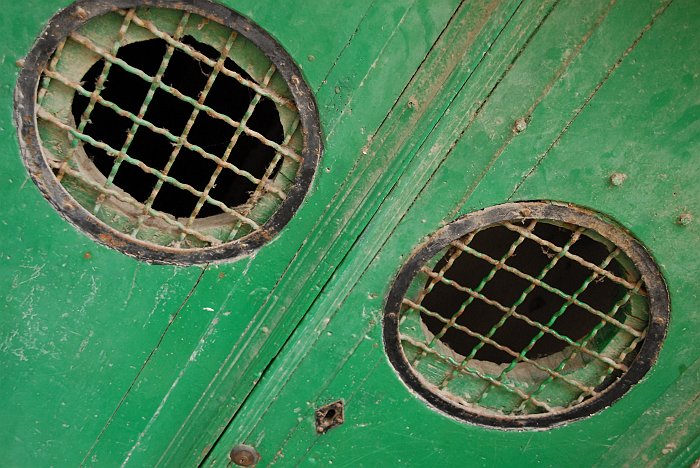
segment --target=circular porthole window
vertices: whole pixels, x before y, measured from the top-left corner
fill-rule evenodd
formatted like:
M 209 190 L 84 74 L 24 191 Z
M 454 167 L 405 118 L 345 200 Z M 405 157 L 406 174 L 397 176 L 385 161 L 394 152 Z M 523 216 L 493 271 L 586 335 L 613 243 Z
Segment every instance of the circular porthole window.
M 150 262 L 197 263 L 228 259 L 253 250 L 272 238 L 293 216 L 310 186 L 322 149 L 319 121 L 313 95 L 292 59 L 266 32 L 231 10 L 208 1 L 122 0 L 114 2 L 79 1 L 56 14 L 25 59 L 16 90 L 16 117 L 25 165 L 44 195 L 65 218 L 103 244 Z
M 384 339 L 388 356 L 404 382 L 431 405 L 453 416 L 476 424 L 504 428 L 526 428 L 549 427 L 588 416 L 614 402 L 643 377 L 658 356 L 669 319 L 669 298 L 663 279 L 651 256 L 629 233 L 600 215 L 579 207 L 551 202 L 522 202 L 496 206 L 468 215 L 445 227 L 412 256 L 396 279 L 388 298 L 384 321 Z

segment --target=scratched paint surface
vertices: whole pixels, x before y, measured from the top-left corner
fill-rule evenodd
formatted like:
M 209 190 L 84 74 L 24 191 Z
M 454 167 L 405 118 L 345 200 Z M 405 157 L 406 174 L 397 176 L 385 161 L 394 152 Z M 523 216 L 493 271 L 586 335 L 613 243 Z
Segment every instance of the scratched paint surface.
M 4 201 L 0 233 L 0 287 L 5 296 L 0 317 L 0 462 L 3 466 L 66 465 L 190 466 L 199 463 L 227 465 L 227 452 L 237 443 L 256 445 L 266 464 L 369 466 L 389 464 L 457 466 L 467 458 L 478 464 L 556 465 L 565 451 L 568 464 L 583 466 L 633 463 L 635 456 L 660 464 L 689 464 L 700 455 L 697 410 L 698 374 L 697 267 L 698 221 L 682 227 L 675 222 L 684 211 L 700 216 L 697 182 L 700 145 L 700 5 L 690 0 L 605 1 L 383 2 L 224 2 L 266 28 L 295 57 L 317 97 L 327 147 L 308 199 L 281 235 L 254 256 L 218 266 L 181 268 L 146 265 L 93 243 L 64 222 L 41 197 L 21 166 L 11 115 L 15 61 L 25 54 L 44 23 L 66 1 L 7 2 L 0 22 L 9 35 L 0 59 L 0 186 Z M 401 384 L 384 355 L 380 325 L 384 297 L 404 259 L 432 232 L 461 214 L 504 201 L 546 198 L 569 201 L 610 214 L 649 247 L 667 277 L 672 303 L 672 325 L 657 367 L 626 398 L 592 418 L 551 431 L 515 433 L 482 429 L 452 420 L 426 407 Z M 339 399 L 346 401 L 345 424 L 319 436 L 313 425 L 313 409 Z M 629 175 L 619 188 L 608 183 L 612 171 Z M 529 128 L 516 136 L 512 123 L 525 116 Z
M 688 2 L 595 2 L 562 2 L 540 6 L 523 4 L 474 72 L 455 71 L 467 81 L 435 128 L 422 138 L 423 144 L 288 342 L 232 422 L 207 462 L 221 464 L 229 448 L 242 441 L 259 447 L 266 465 L 294 463 L 349 466 L 388 464 L 461 466 L 466 457 L 476 465 L 559 465 L 563 458 L 573 466 L 632 464 L 639 459 L 663 465 L 689 464 L 699 456 L 696 410 L 698 389 L 697 347 L 687 344 L 697 340 L 697 315 L 692 312 L 697 293 L 697 265 L 685 261 L 698 246 L 697 227 L 677 225 L 678 215 L 698 209 L 697 174 L 700 133 L 697 110 L 700 94 L 697 27 L 700 22 L 700 9 Z M 514 433 L 482 429 L 451 420 L 427 408 L 400 384 L 382 352 L 380 321 L 384 297 L 392 277 L 415 246 L 438 227 L 462 213 L 509 200 L 527 200 L 540 198 L 567 200 L 606 212 L 628 227 L 649 247 L 667 276 L 673 304 L 671 330 L 657 367 L 618 404 L 590 419 L 550 431 Z M 346 400 L 345 424 L 322 435 L 314 433 L 312 409 L 340 398 Z M 629 175 L 623 186 L 613 188 L 608 179 L 616 170 Z M 529 128 L 517 136 L 511 131 L 514 120 L 526 116 Z

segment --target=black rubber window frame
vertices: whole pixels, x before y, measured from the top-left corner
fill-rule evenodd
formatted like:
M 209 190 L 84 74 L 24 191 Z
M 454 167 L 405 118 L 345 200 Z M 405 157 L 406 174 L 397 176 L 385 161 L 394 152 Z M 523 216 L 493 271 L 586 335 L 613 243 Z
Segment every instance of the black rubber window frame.
M 517 202 L 494 206 L 468 214 L 444 227 L 423 244 L 417 248 L 398 273 L 387 296 L 383 320 L 383 340 L 388 359 L 403 383 L 430 406 L 455 419 L 480 426 L 504 430 L 540 430 L 559 426 L 589 417 L 612 405 L 624 395 L 645 376 L 656 362 L 666 336 L 670 318 L 670 301 L 667 287 L 660 269 L 647 249 L 627 231 L 602 215 L 585 208 L 568 203 L 548 201 Z M 399 330 L 400 309 L 409 287 L 421 268 L 455 240 L 477 230 L 505 221 L 517 222 L 532 219 L 541 219 L 581 226 L 595 231 L 617 246 L 633 262 L 645 284 L 649 305 L 649 320 L 645 338 L 640 349 L 626 372 L 616 381 L 602 390 L 599 395 L 561 412 L 518 416 L 498 416 L 468 409 L 433 391 L 416 372 L 406 358 L 401 345 Z
M 200 264 L 232 260 L 250 254 L 272 239 L 291 219 L 299 208 L 311 186 L 323 149 L 322 132 L 314 94 L 304 79 L 301 71 L 292 58 L 270 34 L 248 19 L 224 6 L 205 0 L 190 0 L 175 2 L 164 0 L 79 0 L 60 11 L 51 19 L 23 61 L 15 89 L 15 107 L 14 114 L 23 161 L 31 177 L 43 195 L 66 220 L 98 242 L 137 259 L 156 264 Z M 214 20 L 237 32 L 256 45 L 271 61 L 285 80 L 297 107 L 304 140 L 301 163 L 294 183 L 280 207 L 259 229 L 240 239 L 217 246 L 186 250 L 162 246 L 140 241 L 122 233 L 102 222 L 76 202 L 56 178 L 43 153 L 36 122 L 36 97 L 42 72 L 59 43 L 71 33 L 93 18 L 117 9 L 129 9 L 144 6 L 180 9 Z

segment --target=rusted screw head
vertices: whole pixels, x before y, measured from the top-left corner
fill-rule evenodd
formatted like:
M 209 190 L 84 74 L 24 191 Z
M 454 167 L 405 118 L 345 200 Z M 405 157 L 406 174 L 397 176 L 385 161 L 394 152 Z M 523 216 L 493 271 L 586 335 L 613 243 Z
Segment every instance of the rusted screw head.
M 261 458 L 260 454 L 252 447 L 247 445 L 241 444 L 233 448 L 230 453 L 230 458 L 232 462 L 239 466 L 253 466 L 259 462 Z
M 692 215 L 689 213 L 681 213 L 678 218 L 677 223 L 682 226 L 686 226 L 690 224 L 692 221 Z
M 613 186 L 619 186 L 623 184 L 627 177 L 628 176 L 624 173 L 616 172 L 610 175 L 610 181 Z
M 87 18 L 88 17 L 88 13 L 87 12 L 84 8 L 80 7 L 79 7 L 75 10 L 75 14 L 79 19 L 83 20 Z
M 513 131 L 516 133 L 520 133 L 526 130 L 528 124 L 525 118 L 519 118 L 514 122 Z

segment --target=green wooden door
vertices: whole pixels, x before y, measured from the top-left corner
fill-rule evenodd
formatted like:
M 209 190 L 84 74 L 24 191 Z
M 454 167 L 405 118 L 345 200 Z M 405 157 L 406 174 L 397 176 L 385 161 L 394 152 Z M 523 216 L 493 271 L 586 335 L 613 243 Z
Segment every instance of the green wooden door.
M 699 390 L 697 294 L 698 190 L 700 139 L 700 4 L 693 1 L 460 1 L 272 2 L 220 1 L 266 29 L 297 62 L 317 101 L 325 149 L 305 202 L 280 234 L 253 254 L 230 262 L 192 266 L 151 265 L 98 244 L 69 225 L 43 198 L 23 167 L 13 117 L 13 95 L 18 66 L 47 21 L 68 1 L 5 2 L 1 23 L 7 33 L 1 57 L 0 186 L 4 197 L 0 278 L 5 296 L 1 316 L 0 461 L 3 466 L 181 466 L 229 464 L 229 451 L 238 444 L 253 445 L 262 457 L 260 464 L 368 466 L 399 464 L 411 466 L 651 464 L 689 466 L 700 456 L 697 395 Z M 503 431 L 461 422 L 433 409 L 403 385 L 386 356 L 381 332 L 385 301 L 397 273 L 417 247 L 446 224 L 468 213 L 505 202 L 554 199 L 593 209 L 615 219 L 647 247 L 665 277 L 671 301 L 671 322 L 658 361 L 644 379 L 615 404 L 592 417 L 548 430 Z M 344 423 L 321 434 L 315 428 L 315 409 L 339 400 L 344 402 Z

